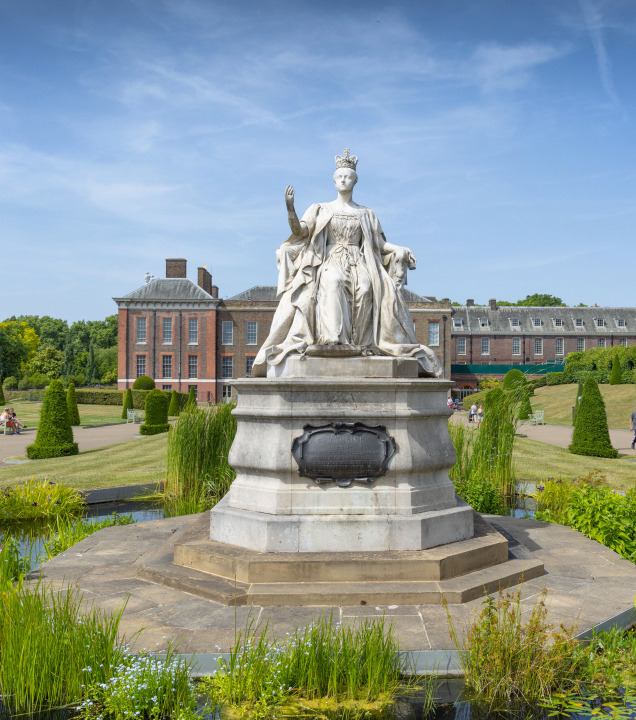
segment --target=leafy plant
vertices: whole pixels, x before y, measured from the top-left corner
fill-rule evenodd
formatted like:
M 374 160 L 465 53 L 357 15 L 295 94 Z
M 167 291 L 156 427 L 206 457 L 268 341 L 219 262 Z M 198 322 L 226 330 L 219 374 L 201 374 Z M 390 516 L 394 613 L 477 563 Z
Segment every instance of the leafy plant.
M 546 588 L 540 592 L 528 615 L 523 612 L 521 601 L 521 585 L 515 593 L 500 590 L 497 597 L 489 596 L 484 600 L 481 611 L 460 639 L 447 608 L 447 614 L 452 640 L 458 652 L 467 689 L 481 702 L 489 704 L 491 708 L 500 708 L 510 701 L 517 699 L 529 704 L 550 699 L 553 693 L 568 687 L 569 681 L 576 669 L 574 627 L 566 627 L 563 623 L 556 628 L 547 621 Z
M 10 376 L 4 379 L 4 388 L 8 390 L 14 390 L 18 389 L 18 380 L 15 376 Z
M 46 520 L 60 516 L 71 516 L 80 514 L 87 508 L 83 497 L 79 492 L 63 484 L 44 480 L 37 481 L 33 478 L 26 483 L 5 489 L 0 495 L 0 521 L 5 524 L 13 524 L 33 520 Z
M 8 583 L 17 581 L 21 575 L 28 575 L 40 562 L 39 554 L 35 550 L 33 546 L 28 539 L 24 542 L 24 546 L 21 550 L 19 538 L 15 534 L 5 533 L 0 539 L 0 585 L 3 587 Z
M 27 454 L 30 459 L 50 458 L 74 455 L 79 453 L 78 445 L 74 442 L 73 433 L 69 419 L 64 390 L 60 380 L 53 380 L 45 394 L 36 437 L 34 444 L 27 446 Z
M 69 382 L 66 397 L 67 406 L 70 424 L 73 426 L 80 426 L 80 419 L 76 395 L 75 386 L 73 382 Z

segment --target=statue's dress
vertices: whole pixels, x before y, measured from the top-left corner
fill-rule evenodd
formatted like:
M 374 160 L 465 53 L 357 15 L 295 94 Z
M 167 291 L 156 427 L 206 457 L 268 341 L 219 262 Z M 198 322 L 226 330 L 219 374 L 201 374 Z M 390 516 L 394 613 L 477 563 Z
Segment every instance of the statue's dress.
M 385 268 L 385 263 L 389 256 L 385 251 L 386 240 L 377 217 L 371 209 L 359 205 L 351 214 L 343 214 L 333 203 L 311 205 L 301 219 L 309 231 L 305 237 L 292 236 L 276 251 L 279 274 L 278 294 L 280 299 L 269 334 L 255 360 L 251 373 L 257 377 L 266 376 L 268 365 L 278 365 L 289 353 L 303 353 L 309 345 L 336 343 L 350 344 L 372 349 L 382 355 L 417 358 L 425 375 L 437 377 L 442 376 L 442 370 L 434 351 L 416 342 L 414 324 L 403 297 Z
M 326 258 L 318 274 L 316 316 L 317 344 L 331 344 L 335 343 L 357 345 L 366 348 L 373 345 L 373 336 L 371 323 L 373 306 L 371 280 L 367 271 L 361 246 L 362 242 L 362 228 L 357 214 L 335 213 L 327 225 Z

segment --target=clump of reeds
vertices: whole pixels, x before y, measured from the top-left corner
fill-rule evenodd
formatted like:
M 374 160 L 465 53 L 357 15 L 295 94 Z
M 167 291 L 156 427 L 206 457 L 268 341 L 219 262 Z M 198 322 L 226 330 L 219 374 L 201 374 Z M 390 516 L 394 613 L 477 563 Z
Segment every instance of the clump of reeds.
M 88 537 L 99 530 L 114 526 L 126 525 L 136 522 L 131 515 L 120 515 L 115 512 L 100 521 L 93 521 L 89 518 L 82 519 L 57 517 L 54 524 L 50 527 L 51 535 L 43 543 L 47 561 Z
M 569 686 L 571 678 L 575 675 L 577 663 L 576 653 L 577 643 L 574 637 L 574 627 L 567 627 L 562 622 L 557 628 L 547 621 L 546 588 L 538 596 L 524 621 L 520 587 L 516 592 L 500 591 L 496 597 L 487 597 L 480 612 L 461 639 L 458 635 L 447 608 L 451 637 L 460 657 L 466 686 L 475 699 L 494 708 L 514 700 L 530 704 L 549 700 L 553 694 Z
M 211 507 L 226 494 L 236 474 L 228 462 L 229 451 L 236 433 L 236 421 L 231 412 L 235 405 L 230 402 L 209 408 L 199 408 L 194 404 L 187 405 L 169 431 L 167 450 L 167 463 L 166 482 L 162 498 L 166 516 L 196 513 Z
M 284 640 L 276 640 L 270 634 L 267 627 L 249 625 L 244 636 L 240 633 L 227 661 L 221 659 L 219 671 L 202 685 L 215 704 L 241 707 L 246 710 L 270 708 L 300 700 L 331 699 L 364 703 L 384 700 L 387 704 L 401 690 L 406 689 L 405 675 L 408 671 L 400 657 L 399 648 L 392 625 L 386 625 L 384 617 L 367 619 L 356 625 L 344 626 L 334 624 L 332 616 L 323 615 L 309 626 L 297 629 Z
M 40 563 L 40 555 L 35 545 L 29 537 L 21 538 L 14 534 L 5 532 L 0 538 L 0 583 L 3 587 L 8 582 L 16 581 L 20 575 L 27 575 Z
M 112 667 L 120 662 L 123 652 L 118 646 L 117 631 L 123 609 L 107 614 L 93 607 L 86 609 L 77 588 L 69 586 L 59 589 L 39 583 L 30 589 L 20 578 L 16 586 L 6 582 L 1 591 L 2 609 L 0 616 L 0 690 L 5 708 L 13 714 L 33 714 L 79 702 L 84 696 L 84 686 L 89 675 L 94 682 L 108 683 Z
M 87 507 L 83 497 L 78 491 L 63 484 L 45 480 L 37 481 L 33 478 L 23 484 L 8 488 L 0 492 L 0 523 L 5 524 L 17 524 L 25 521 L 46 520 L 59 516 L 77 515 L 82 513 Z

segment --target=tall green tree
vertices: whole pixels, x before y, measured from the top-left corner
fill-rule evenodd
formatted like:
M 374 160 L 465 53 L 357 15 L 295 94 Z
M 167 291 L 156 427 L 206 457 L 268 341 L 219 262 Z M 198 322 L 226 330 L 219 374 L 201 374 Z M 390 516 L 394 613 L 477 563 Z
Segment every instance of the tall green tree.
M 67 332 L 62 367 L 62 375 L 65 380 L 67 378 L 75 373 L 75 369 L 74 365 L 75 361 L 75 355 L 70 332 Z
M 535 293 L 531 295 L 527 295 L 525 299 L 517 301 L 517 306 L 556 307 L 565 307 L 566 305 L 561 298 L 549 294 Z
M 19 334 L 15 332 L 13 327 L 0 326 L 0 370 L 4 377 L 14 376 L 19 378 L 21 365 L 27 360 L 32 349 L 24 342 Z
M 605 405 L 597 383 L 594 377 L 590 376 L 584 383 L 582 398 L 576 414 L 576 420 L 571 444 L 568 449 L 574 454 L 597 457 L 614 458 L 618 456 L 617 450 L 613 448 L 609 435 Z
M 39 373 L 53 379 L 59 378 L 62 370 L 63 354 L 52 346 L 44 345 L 39 347 L 34 357 L 30 359 L 26 366 L 26 374 L 29 376 L 36 373 Z
M 21 322 L 26 322 L 29 327 L 33 328 L 39 337 L 42 345 L 49 345 L 60 351 L 63 351 L 66 338 L 69 329 L 67 321 L 49 316 L 22 315 L 15 319 Z
M 86 377 L 85 375 L 86 384 L 89 385 L 94 384 L 98 379 L 97 375 L 98 373 L 98 369 L 96 364 L 94 346 L 91 342 L 89 350 L 88 358 L 86 368 Z
M 1 372 L 0 375 L 0 405 L 2 405 L 6 402 L 3 390 L 3 378 Z

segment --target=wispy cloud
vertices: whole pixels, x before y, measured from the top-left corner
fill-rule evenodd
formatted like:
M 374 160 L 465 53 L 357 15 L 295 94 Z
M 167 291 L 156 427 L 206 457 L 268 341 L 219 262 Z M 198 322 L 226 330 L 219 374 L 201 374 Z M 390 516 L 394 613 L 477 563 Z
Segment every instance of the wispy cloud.
M 612 103 L 617 107 L 621 107 L 620 101 L 615 89 L 612 71 L 612 65 L 606 47 L 604 37 L 604 27 L 603 15 L 600 6 L 594 4 L 593 0 L 578 0 L 579 4 L 595 53 L 600 78 L 605 92 Z

